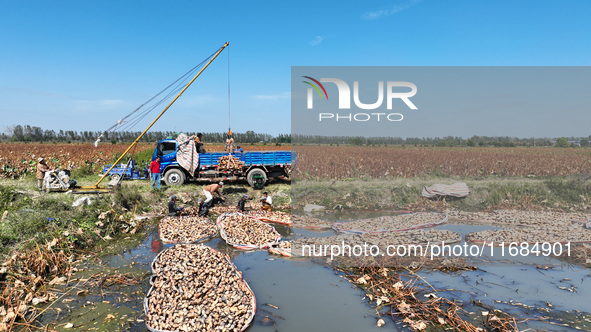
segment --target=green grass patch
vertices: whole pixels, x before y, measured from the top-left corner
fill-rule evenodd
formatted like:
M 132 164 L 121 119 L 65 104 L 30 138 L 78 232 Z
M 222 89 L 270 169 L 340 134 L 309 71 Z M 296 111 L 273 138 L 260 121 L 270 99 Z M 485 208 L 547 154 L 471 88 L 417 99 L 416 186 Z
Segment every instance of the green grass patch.
M 548 195 L 552 200 L 559 201 L 567 201 L 569 202 L 586 204 L 588 203 L 591 195 L 591 176 L 587 175 L 588 176 L 580 176 L 565 178 L 549 178 L 544 182 L 549 191 Z
M 107 236 L 115 237 L 123 233 L 127 233 L 137 225 L 133 219 L 134 212 L 140 213 L 146 210 L 148 203 L 137 187 L 121 186 L 114 194 L 97 196 L 89 194 L 91 205 L 72 206 L 73 202 L 83 196 L 77 195 L 53 194 L 43 194 L 33 199 L 29 194 L 20 194 L 11 187 L 0 186 L 0 203 L 8 212 L 7 216 L 0 224 L 0 255 L 5 254 L 17 244 L 31 240 L 41 244 L 56 238 L 66 238 L 68 246 L 78 249 L 89 248 Z M 100 218 L 101 213 L 107 213 Z
M 591 176 L 583 176 L 532 178 L 502 177 L 495 176 L 481 177 L 443 177 L 423 176 L 409 179 L 395 178 L 376 180 L 349 179 L 344 181 L 317 180 L 295 181 L 292 190 L 294 209 L 302 208 L 307 204 L 318 204 L 330 209 L 337 207 L 364 210 L 395 209 L 413 209 L 419 207 L 452 207 L 467 211 L 478 211 L 494 209 L 536 209 L 545 208 L 586 211 L 591 207 Z M 423 187 L 438 183 L 451 184 L 464 181 L 471 190 L 467 198 L 458 199 L 447 197 L 434 205 L 433 201 L 422 197 L 421 192 Z

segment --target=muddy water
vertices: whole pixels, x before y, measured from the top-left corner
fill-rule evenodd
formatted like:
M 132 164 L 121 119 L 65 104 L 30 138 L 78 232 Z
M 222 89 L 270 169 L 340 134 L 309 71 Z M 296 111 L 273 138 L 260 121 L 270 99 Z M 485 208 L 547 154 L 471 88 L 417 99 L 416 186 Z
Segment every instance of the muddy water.
M 490 307 L 499 308 L 516 316 L 518 320 L 531 319 L 519 324 L 521 330 L 531 328 L 538 330 L 560 331 L 591 330 L 589 323 L 591 308 L 591 270 L 570 265 L 555 258 L 537 257 L 499 257 L 501 253 L 493 252 L 494 256 L 486 255 L 470 260 L 479 270 L 454 273 L 443 273 L 435 271 L 422 271 L 418 273 L 437 290 L 437 295 L 463 302 L 471 320 L 476 323 L 483 320 L 482 313 Z M 271 255 L 264 251 L 243 252 L 229 247 L 220 239 L 214 239 L 205 244 L 224 252 L 228 253 L 255 293 L 258 309 L 255 321 L 248 331 L 368 331 L 376 329 L 376 311 L 363 298 L 363 293 L 321 262 L 315 262 L 303 259 L 287 259 Z M 160 244 L 156 227 L 152 226 L 140 244 L 120 246 L 124 249 L 95 261 L 83 264 L 76 278 L 83 278 L 98 273 L 131 273 L 142 281 L 136 285 L 102 285 L 80 295 L 75 292 L 64 297 L 65 301 L 56 305 L 43 318 L 44 322 L 58 321 L 54 328 L 61 331 L 86 331 L 90 330 L 111 331 L 147 331 L 143 321 L 143 299 L 149 288 L 150 263 L 159 252 L 170 246 Z M 333 232 L 317 233 L 299 229 L 275 226 L 285 239 L 294 239 L 303 236 L 331 236 Z M 448 224 L 437 227 L 465 234 L 470 232 L 496 228 L 488 225 Z M 402 325 L 386 318 L 385 331 L 405 330 Z M 267 325 L 262 322 L 265 317 L 270 317 L 275 324 Z M 551 317 L 550 321 L 537 321 L 541 317 Z M 358 216 L 371 218 L 376 212 Z M 429 286 L 425 284 L 426 292 L 435 292 Z M 341 216 L 328 216 L 333 220 L 340 220 Z M 66 323 L 71 323 L 73 328 L 65 329 Z
M 290 260 L 270 255 L 265 251 L 242 252 L 229 247 L 220 238 L 204 243 L 223 252 L 228 253 L 255 293 L 258 308 L 254 323 L 247 331 L 335 331 L 364 331 L 374 328 L 377 320 L 374 309 L 367 305 L 360 290 L 355 288 L 346 280 L 324 265 L 305 260 Z M 143 321 L 143 298 L 149 289 L 150 264 L 159 252 L 171 246 L 160 244 L 156 227 L 152 227 L 143 241 L 138 245 L 127 248 L 119 253 L 105 256 L 98 261 L 81 265 L 83 271 L 75 276 L 82 279 L 99 272 L 135 273 L 144 279 L 139 285 L 104 287 L 100 290 L 95 288 L 80 296 L 73 294 L 66 296 L 67 302 L 53 306 L 60 309 L 59 314 L 49 311 L 43 318 L 45 324 L 58 319 L 58 324 L 52 327 L 60 331 L 86 331 L 90 330 L 111 331 L 147 331 Z M 300 235 L 285 227 L 279 226 L 277 228 L 284 238 L 293 238 Z M 386 326 L 388 331 L 398 331 L 391 322 Z M 261 322 L 266 316 L 274 322 L 269 325 Z M 74 328 L 66 328 L 66 323 L 72 323 Z M 113 315 L 115 318 L 104 319 L 108 315 Z
M 271 257 L 264 252 L 242 253 L 233 260 L 251 286 L 256 296 L 259 310 L 257 321 L 248 331 L 274 331 L 274 327 L 260 326 L 260 319 L 266 315 L 275 320 L 278 331 L 362 331 L 370 329 L 376 324 L 372 309 L 363 302 L 360 291 L 353 289 L 345 279 L 339 277 L 330 269 L 308 261 L 289 261 L 284 259 Z M 283 318 L 272 316 L 269 312 Z M 267 304 L 280 308 L 275 309 Z
M 488 252 L 481 257 L 469 260 L 479 268 L 475 271 L 466 271 L 454 274 L 447 274 L 436 272 L 422 272 L 421 275 L 436 289 L 440 290 L 439 296 L 456 299 L 469 305 L 467 307 L 474 312 L 476 317 L 487 311 L 489 307 L 497 308 L 512 314 L 520 320 L 531 319 L 519 324 L 520 329 L 528 329 L 554 331 L 570 331 L 591 330 L 591 270 L 570 264 L 554 257 L 510 255 L 499 248 L 495 248 L 492 253 Z M 497 228 L 492 226 L 457 224 L 450 224 L 436 227 L 458 232 L 463 235 L 471 232 Z M 537 321 L 542 317 L 550 317 L 545 321 Z M 470 305 L 475 300 L 479 305 Z
M 591 331 L 591 287 L 591 270 L 571 264 L 567 260 L 554 257 L 510 255 L 506 247 L 504 251 L 496 247 L 483 251 L 483 255 L 474 257 L 467 256 L 468 263 L 479 268 L 474 271 L 465 271 L 454 273 L 444 273 L 437 271 L 421 271 L 417 273 L 426 281 L 423 285 L 426 293 L 435 293 L 440 296 L 462 302 L 467 312 L 466 317 L 476 325 L 484 320 L 484 315 L 493 308 L 500 309 L 513 315 L 518 319 L 520 330 L 530 329 L 544 331 Z M 460 233 L 463 239 L 467 233 L 503 228 L 493 225 L 449 221 L 449 223 L 435 228 L 448 230 Z M 341 219 L 350 220 L 375 217 L 377 212 L 366 212 L 350 215 L 334 215 L 327 218 L 337 221 Z M 333 235 L 330 233 L 324 233 L 318 236 Z M 465 241 L 457 244 L 463 246 Z

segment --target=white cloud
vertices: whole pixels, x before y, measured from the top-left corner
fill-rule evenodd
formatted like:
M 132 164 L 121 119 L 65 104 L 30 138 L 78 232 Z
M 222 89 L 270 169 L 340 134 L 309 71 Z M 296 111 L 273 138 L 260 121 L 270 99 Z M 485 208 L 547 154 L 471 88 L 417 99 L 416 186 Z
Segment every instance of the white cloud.
M 272 101 L 277 100 L 290 99 L 292 93 L 288 92 L 284 92 L 282 93 L 267 95 L 255 95 L 250 97 L 253 99 L 263 101 Z
M 423 0 L 410 0 L 393 6 L 389 8 L 366 12 L 362 17 L 363 19 L 370 20 L 376 20 L 386 16 L 392 15 L 405 10 L 415 5 Z
M 313 39 L 309 44 L 312 46 L 317 46 L 321 44 L 325 38 L 322 36 L 315 36 Z

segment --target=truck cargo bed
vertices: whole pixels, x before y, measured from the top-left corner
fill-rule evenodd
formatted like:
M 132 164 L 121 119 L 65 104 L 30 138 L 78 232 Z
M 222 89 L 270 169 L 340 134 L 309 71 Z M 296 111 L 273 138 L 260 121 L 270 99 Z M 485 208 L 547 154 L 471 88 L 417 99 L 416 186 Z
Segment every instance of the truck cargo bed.
M 232 156 L 240 159 L 240 161 L 244 162 L 246 166 L 281 166 L 291 164 L 292 156 L 292 151 L 269 151 L 267 152 L 244 152 L 243 154 L 237 153 L 232 153 Z M 218 165 L 219 158 L 229 154 L 224 152 L 216 152 L 212 153 L 199 153 L 199 162 L 202 167 L 209 167 Z

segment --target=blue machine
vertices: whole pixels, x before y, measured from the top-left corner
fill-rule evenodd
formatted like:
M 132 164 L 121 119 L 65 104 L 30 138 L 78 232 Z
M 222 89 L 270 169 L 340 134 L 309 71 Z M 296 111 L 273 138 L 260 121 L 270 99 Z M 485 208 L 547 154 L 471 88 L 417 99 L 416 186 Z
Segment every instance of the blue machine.
M 137 166 L 135 160 L 131 159 L 128 164 L 116 164 L 113 168 L 108 175 L 112 176 L 117 175 L 115 176 L 120 176 L 124 179 L 135 180 L 140 180 L 149 179 L 149 171 L 147 167 L 141 169 Z M 112 165 L 104 165 L 102 174 L 104 174 L 110 169 Z

